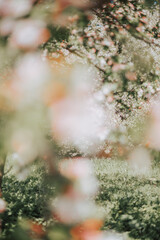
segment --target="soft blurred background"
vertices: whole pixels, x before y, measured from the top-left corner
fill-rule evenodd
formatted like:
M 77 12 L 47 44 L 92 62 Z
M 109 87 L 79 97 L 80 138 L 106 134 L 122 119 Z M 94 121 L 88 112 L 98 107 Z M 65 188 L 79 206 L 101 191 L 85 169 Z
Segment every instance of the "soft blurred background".
M 129 0 L 0 0 L 0 239 L 11 240 L 127 240 L 135 239 L 158 240 L 160 235 L 160 104 L 160 8 L 159 1 Z

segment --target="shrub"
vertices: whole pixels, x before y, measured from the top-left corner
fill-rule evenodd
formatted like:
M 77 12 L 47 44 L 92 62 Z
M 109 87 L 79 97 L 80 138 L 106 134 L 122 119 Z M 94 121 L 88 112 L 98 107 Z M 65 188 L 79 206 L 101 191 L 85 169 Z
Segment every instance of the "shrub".
M 154 178 L 149 175 L 145 177 L 134 176 L 129 174 L 129 170 L 123 162 L 116 163 L 115 172 L 110 172 L 110 168 L 112 167 L 114 161 L 106 161 L 109 166 L 106 168 L 106 172 L 99 173 L 101 170 L 98 171 L 98 177 L 100 181 L 100 189 L 99 194 L 97 197 L 97 201 L 103 206 L 106 213 L 105 218 L 105 223 L 104 230 L 112 229 L 116 230 L 120 232 L 129 232 L 129 236 L 137 239 L 142 239 L 155 240 L 159 239 L 160 233 L 160 200 L 159 196 L 160 192 L 160 182 L 158 179 L 158 166 L 153 172 Z M 157 172 L 157 175 L 155 179 L 155 172 Z M 119 165 L 121 165 L 121 169 L 119 169 Z
M 48 217 L 47 216 L 48 212 L 47 206 L 47 202 L 49 199 L 49 194 L 52 194 L 53 190 L 49 185 L 45 183 L 46 175 L 44 170 L 40 170 L 33 175 L 29 177 L 23 181 L 19 181 L 13 176 L 8 176 L 4 177 L 3 182 L 2 191 L 3 189 L 3 196 L 7 203 L 7 211 L 4 212 L 2 216 L 2 223 L 3 235 L 8 234 L 13 231 L 13 230 L 16 225 L 18 218 L 24 217 L 29 218 L 33 220 L 40 221 L 44 222 L 44 216 Z

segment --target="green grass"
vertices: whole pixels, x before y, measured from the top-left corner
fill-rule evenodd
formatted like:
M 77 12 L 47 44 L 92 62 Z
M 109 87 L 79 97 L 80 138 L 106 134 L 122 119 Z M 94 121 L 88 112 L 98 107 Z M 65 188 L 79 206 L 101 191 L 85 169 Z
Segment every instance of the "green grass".
M 100 207 L 100 209 L 104 215 L 105 223 L 103 230 L 109 230 L 118 232 L 123 234 L 125 240 L 130 239 L 160 240 L 160 168 L 157 164 L 147 175 L 136 175 L 128 166 L 127 162 L 123 161 L 116 161 L 109 159 L 95 159 L 92 160 L 96 174 L 99 180 L 99 191 L 96 197 L 96 201 Z M 30 218 L 39 222 L 44 222 L 43 215 L 48 211 L 46 203 L 52 191 L 48 183 L 43 179 L 46 179 L 44 171 L 37 169 L 33 175 L 28 177 L 25 181 L 19 182 L 13 177 L 7 175 L 3 180 L 3 196 L 7 202 L 7 211 L 2 215 L 4 234 L 8 234 L 13 230 L 17 223 L 17 219 L 23 217 Z M 125 237 L 129 234 L 129 238 Z
M 152 169 L 147 175 L 139 176 L 141 175 L 135 175 L 126 162 L 102 159 L 94 159 L 93 162 L 96 174 L 99 180 L 100 186 L 99 194 L 96 198 L 97 203 L 102 207 L 105 219 L 105 223 L 104 230 L 115 230 L 119 232 L 126 232 L 134 239 L 141 239 L 156 240 L 160 239 L 160 168 L 157 166 Z

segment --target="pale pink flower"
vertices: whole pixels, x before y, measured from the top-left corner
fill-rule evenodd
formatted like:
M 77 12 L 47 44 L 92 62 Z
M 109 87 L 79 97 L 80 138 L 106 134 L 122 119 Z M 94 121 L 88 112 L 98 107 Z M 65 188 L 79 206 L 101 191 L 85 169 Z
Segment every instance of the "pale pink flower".
M 11 46 L 26 50 L 31 50 L 36 48 L 41 44 L 47 41 L 50 35 L 48 30 L 47 30 L 45 25 L 42 21 L 34 20 L 21 20 L 16 23 L 13 29 L 13 32 L 11 36 L 10 41 Z
M 5 201 L 1 198 L 0 199 L 0 213 L 3 213 L 6 209 L 6 205 L 7 205 Z
M 69 97 L 71 98 L 64 99 L 54 104 L 51 109 L 51 119 L 53 135 L 61 144 L 74 146 L 80 151 L 84 153 L 90 154 L 91 153 L 95 153 L 99 151 L 99 147 L 102 145 L 105 140 L 108 133 L 108 130 L 105 125 L 106 119 L 106 115 L 105 111 L 101 105 L 96 103 L 93 98 L 89 98 L 77 99 L 73 97 Z
M 66 196 L 60 196 L 54 201 L 53 206 L 54 213 L 59 221 L 60 221 L 66 224 L 71 224 L 78 223 L 85 220 L 86 219 L 95 215 L 95 210 L 96 210 L 95 206 L 90 200 L 84 199 L 74 198 Z
M 0 15 L 2 16 L 17 17 L 21 17 L 27 14 L 28 14 L 31 9 L 32 5 L 32 0 L 0 0 Z
M 150 170 L 151 166 L 151 157 L 147 149 L 146 149 L 142 147 L 138 147 L 134 149 L 131 153 L 128 160 L 131 167 L 135 172 L 136 173 L 140 174 L 144 174 L 148 172 Z
M 147 143 L 148 147 L 158 150 L 160 150 L 160 101 L 159 97 L 155 99 L 153 99 L 153 102 L 151 104 L 151 113 L 150 118 L 151 116 L 151 121 L 147 129 L 146 138 Z
M 69 191 L 68 193 L 70 194 L 71 193 L 82 196 L 92 196 L 97 192 L 98 188 L 98 184 L 97 180 L 93 174 L 93 167 L 90 160 L 86 158 L 74 158 L 72 159 L 64 159 L 64 160 L 60 162 L 60 173 L 67 178 L 74 180 L 74 185 L 71 192 Z
M 34 100 L 41 99 L 41 95 L 43 91 L 43 87 L 50 77 L 51 76 L 50 69 L 47 63 L 47 62 L 42 61 L 41 56 L 42 55 L 38 54 L 28 53 L 17 62 L 15 68 L 11 83 L 10 83 L 12 91 L 16 93 L 16 97 L 18 95 L 17 106 L 23 106 L 27 104 L 32 102 Z
M 114 63 L 113 67 L 112 68 L 113 71 L 116 72 L 120 71 L 125 69 L 125 64 L 119 64 L 121 63 L 117 64 L 119 63 Z
M 60 162 L 60 171 L 62 175 L 66 177 L 71 179 L 84 178 L 91 175 L 92 171 L 93 168 L 90 160 L 86 158 L 74 158 L 72 159 L 65 159 Z
M 0 35 L 5 36 L 9 35 L 12 31 L 14 26 L 15 22 L 13 19 L 9 18 L 5 18 L 1 20 L 0 23 Z
M 58 5 L 60 10 L 64 10 L 63 9 L 69 6 L 74 6 L 80 8 L 86 7 L 89 3 L 89 1 L 87 0 L 80 0 L 82 1 L 76 0 L 56 0 L 57 4 Z

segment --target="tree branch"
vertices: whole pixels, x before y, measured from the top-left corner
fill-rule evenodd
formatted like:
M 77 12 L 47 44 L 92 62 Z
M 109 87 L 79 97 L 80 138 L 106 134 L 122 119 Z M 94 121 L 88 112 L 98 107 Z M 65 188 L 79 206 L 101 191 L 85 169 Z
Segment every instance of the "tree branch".
M 142 36 L 140 36 L 133 34 L 130 32 L 129 31 L 126 26 L 121 23 L 122 22 L 118 20 L 113 14 L 108 11 L 107 13 L 112 19 L 113 20 L 114 20 L 125 30 L 132 36 L 135 38 L 137 38 L 137 39 L 142 41 L 151 46 L 152 45 L 153 45 L 160 48 L 160 44 L 157 43 L 148 39 L 146 39 Z M 94 9 L 91 10 L 100 18 L 101 18 L 101 16 L 99 12 L 98 12 Z
M 100 71 L 104 74 L 106 73 L 104 69 L 100 68 L 98 65 L 94 64 L 93 64 L 91 60 L 87 58 L 87 61 Z M 69 51 L 69 52 L 74 54 L 81 58 L 83 58 L 83 55 L 79 54 L 78 52 L 67 47 L 65 49 Z
M 132 36 L 138 39 L 143 41 L 147 44 L 151 46 L 152 45 L 153 45 L 160 48 L 160 44 L 153 42 L 155 41 L 151 41 L 148 39 L 146 39 L 141 36 L 136 35 L 131 33 L 129 32 L 125 25 L 122 24 L 113 14 L 109 13 L 108 13 L 110 17 L 116 21 L 116 23 L 117 21 L 122 28 L 123 26 L 123 30 L 124 29 L 129 33 L 130 33 L 131 37 Z

